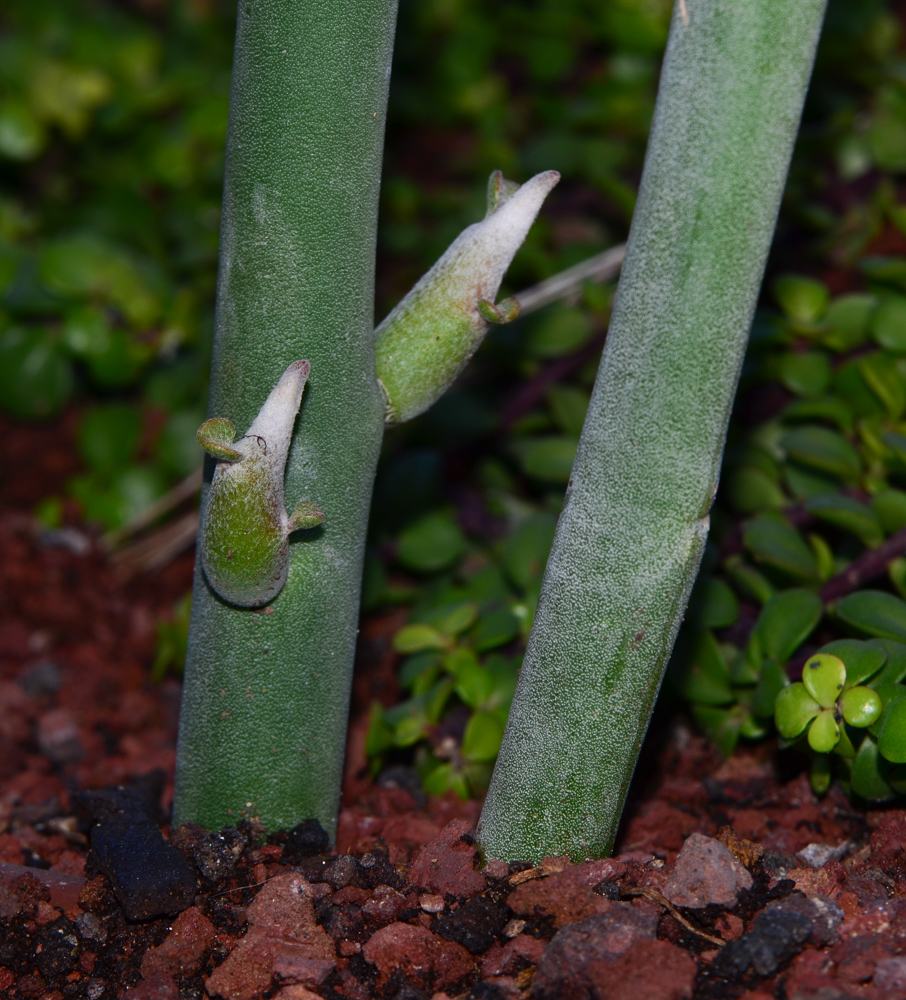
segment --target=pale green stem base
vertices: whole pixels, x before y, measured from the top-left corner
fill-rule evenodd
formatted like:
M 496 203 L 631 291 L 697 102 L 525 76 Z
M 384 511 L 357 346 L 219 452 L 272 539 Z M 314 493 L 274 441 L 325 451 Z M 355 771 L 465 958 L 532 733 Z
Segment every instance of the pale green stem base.
M 610 851 L 636 760 L 702 553 L 729 416 L 822 21 L 824 0 L 687 0 L 675 9 L 643 180 L 607 342 L 544 581 L 541 598 L 503 744 L 479 828 L 481 845 L 489 857 L 536 861 L 545 855 L 600 856 Z
M 365 534 L 373 479 L 383 428 L 384 403 L 374 375 L 372 302 L 377 205 L 396 0 L 241 0 L 230 110 L 215 348 L 209 413 L 247 428 L 288 363 L 305 357 L 312 367 L 287 465 L 286 495 L 316 501 L 325 513 L 324 526 L 292 537 L 287 585 L 267 609 L 242 610 L 221 602 L 196 572 L 180 732 L 174 817 L 216 829 L 253 816 L 270 829 L 291 827 L 304 818 L 317 818 L 334 837 L 344 748 Z

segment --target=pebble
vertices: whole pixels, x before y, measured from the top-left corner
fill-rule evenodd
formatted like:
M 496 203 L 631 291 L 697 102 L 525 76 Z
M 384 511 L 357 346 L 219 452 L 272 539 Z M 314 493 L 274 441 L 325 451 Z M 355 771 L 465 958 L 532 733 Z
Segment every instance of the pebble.
M 37 723 L 37 737 L 39 748 L 44 756 L 57 765 L 63 765 L 77 761 L 83 756 L 83 747 L 76 722 L 66 709 L 54 709 L 40 716 Z
M 474 831 L 470 824 L 463 820 L 452 820 L 441 832 L 440 836 L 421 848 L 418 852 L 409 871 L 408 878 L 409 885 L 430 890 L 441 895 L 472 896 L 482 891 L 486 885 L 486 877 L 475 870 L 474 863 L 477 852 L 472 835 Z
M 186 822 L 172 832 L 170 843 L 191 858 L 203 879 L 211 883 L 218 883 L 232 874 L 238 863 L 247 844 L 245 836 L 233 826 L 216 832 L 210 832 L 195 824 Z
M 593 915 L 564 927 L 557 932 L 539 961 L 532 994 L 542 1000 L 557 1000 L 567 997 L 573 1000 L 596 996 L 594 991 L 592 966 L 597 962 L 613 962 L 644 939 L 654 939 L 658 922 L 657 915 L 625 903 L 610 903 L 607 912 Z
M 702 908 L 710 904 L 730 908 L 736 905 L 739 892 L 752 886 L 752 876 L 725 845 L 714 839 L 694 832 L 686 840 L 678 856 L 673 873 L 668 880 L 664 889 L 664 896 L 675 905 L 692 908 Z
M 142 958 L 141 967 L 142 975 L 147 979 L 156 976 L 169 976 L 181 978 L 193 975 L 201 966 L 203 957 L 214 943 L 216 931 L 214 926 L 198 907 L 192 906 L 182 912 L 173 923 L 170 932 L 159 946 L 150 948 Z
M 330 844 L 328 835 L 317 819 L 304 819 L 289 831 L 284 848 L 284 856 L 291 862 L 305 857 L 309 857 L 327 852 Z
M 479 896 L 471 899 L 457 909 L 436 919 L 433 925 L 434 932 L 444 939 L 458 943 L 474 955 L 482 954 L 493 945 L 509 921 L 511 912 L 507 904 L 495 902 L 483 896 Z
M 716 976 L 732 981 L 738 980 L 750 969 L 762 977 L 772 975 L 785 962 L 800 951 L 813 932 L 815 922 L 813 918 L 791 909 L 770 909 L 758 914 L 749 932 L 736 940 L 728 943 L 718 954 L 711 966 Z
M 468 951 L 457 943 L 444 940 L 423 927 L 402 923 L 393 923 L 377 931 L 363 946 L 363 954 L 366 961 L 377 968 L 382 983 L 386 983 L 393 975 L 402 972 L 419 990 L 430 985 L 442 988 L 453 985 L 472 973 L 475 964 Z
M 192 905 L 195 893 L 195 876 L 186 858 L 164 839 L 159 827 L 146 802 L 134 792 L 121 785 L 94 791 L 78 793 L 72 797 L 74 803 L 89 814 L 94 823 L 90 835 L 90 843 L 99 867 L 107 877 L 127 919 L 131 921 L 141 921 L 179 913 Z

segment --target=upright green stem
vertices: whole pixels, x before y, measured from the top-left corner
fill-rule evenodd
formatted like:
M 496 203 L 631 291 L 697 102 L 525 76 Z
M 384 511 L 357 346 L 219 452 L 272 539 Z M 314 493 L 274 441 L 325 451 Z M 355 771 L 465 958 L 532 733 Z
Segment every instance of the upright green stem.
M 396 0 L 240 0 L 229 126 L 210 415 L 229 419 L 239 428 L 247 428 L 288 365 L 303 358 L 312 365 L 286 468 L 286 496 L 311 498 L 326 514 L 321 528 L 291 536 L 288 578 L 283 591 L 263 610 L 240 609 L 219 599 L 197 569 L 180 732 L 174 819 L 218 828 L 252 815 L 271 828 L 290 827 L 303 818 L 315 817 L 334 834 L 357 622 L 363 548 L 372 484 L 383 429 L 384 403 L 374 373 L 372 308 L 377 205 Z
M 609 852 L 650 714 L 701 557 L 733 398 L 813 61 L 825 0 L 680 0 L 674 13 L 645 168 L 608 338 L 543 585 L 542 594 L 504 740 L 478 831 L 482 846 L 491 858 L 535 860 L 545 855 L 598 856 Z

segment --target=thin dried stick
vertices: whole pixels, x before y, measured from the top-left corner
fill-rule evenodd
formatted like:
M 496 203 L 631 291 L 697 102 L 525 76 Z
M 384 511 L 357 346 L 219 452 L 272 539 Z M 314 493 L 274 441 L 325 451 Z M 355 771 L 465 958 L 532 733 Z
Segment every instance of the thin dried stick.
M 727 943 L 721 938 L 710 935 L 700 930 L 688 921 L 669 900 L 656 890 L 646 887 L 635 887 L 623 891 L 622 896 L 642 896 L 650 899 L 667 909 L 676 920 L 688 931 L 721 948 Z

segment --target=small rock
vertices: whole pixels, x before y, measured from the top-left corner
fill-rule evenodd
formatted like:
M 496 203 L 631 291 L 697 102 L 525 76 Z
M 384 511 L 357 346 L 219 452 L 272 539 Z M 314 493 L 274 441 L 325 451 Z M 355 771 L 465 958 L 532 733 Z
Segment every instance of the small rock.
M 797 853 L 797 858 L 807 867 L 820 868 L 831 861 L 838 861 L 850 853 L 852 846 L 850 840 L 836 846 L 824 843 L 811 843 Z
M 288 832 L 287 838 L 284 847 L 284 857 L 291 863 L 299 859 L 324 853 L 328 851 L 330 844 L 328 835 L 317 819 L 305 819 Z
M 320 995 L 313 992 L 301 985 L 297 984 L 283 987 L 273 996 L 273 1000 L 321 1000 Z
M 536 878 L 522 883 L 509 896 L 508 903 L 513 912 L 525 917 L 532 917 L 538 914 L 552 916 L 558 928 L 608 910 L 611 904 L 606 896 L 594 890 L 599 884 L 617 877 L 625 871 L 626 865 L 611 858 L 601 861 L 570 865 L 560 871 L 543 878 Z
M 730 981 L 736 981 L 750 969 L 760 976 L 771 976 L 787 961 L 799 952 L 814 930 L 814 919 L 794 910 L 773 909 L 764 911 L 757 916 L 749 933 L 729 943 L 717 954 L 711 966 L 714 974 Z
M 768 904 L 766 912 L 796 913 L 811 922 L 810 938 L 817 946 L 834 945 L 839 938 L 839 929 L 844 919 L 844 912 L 838 904 L 824 896 L 818 895 L 807 897 L 797 891 L 782 899 Z
M 80 894 L 88 881 L 83 877 L 50 870 L 32 868 L 20 865 L 0 862 L 0 917 L 6 916 L 6 910 L 12 905 L 14 912 L 19 912 L 21 905 L 30 906 L 27 900 L 40 898 L 65 911 L 69 911 L 77 906 Z M 32 887 L 30 880 L 35 880 L 40 888 Z M 25 877 L 27 885 L 18 881 Z
M 531 994 L 534 1000 L 619 1000 L 680 1000 L 691 997 L 697 966 L 686 952 L 666 941 L 655 940 L 650 936 L 641 936 L 632 943 L 631 947 L 617 956 L 603 948 L 590 955 L 576 954 L 573 964 L 566 961 L 567 955 L 559 950 L 551 954 L 558 937 L 571 929 L 566 927 L 554 939 L 539 962 Z M 607 919 L 608 914 L 589 918 L 582 924 Z
M 609 910 L 568 925 L 558 931 L 546 949 L 538 964 L 533 994 L 541 1000 L 557 1000 L 568 997 L 572 1000 L 596 997 L 593 984 L 593 965 L 598 962 L 613 962 L 630 949 L 635 950 L 642 940 L 653 939 L 657 929 L 658 919 L 656 915 L 626 903 L 609 903 Z
M 64 709 L 55 709 L 41 715 L 37 724 L 37 739 L 40 750 L 53 764 L 62 765 L 79 760 L 84 752 L 77 725 L 69 712 Z
M 370 900 L 363 905 L 361 913 L 370 919 L 382 924 L 390 923 L 396 920 L 400 913 L 411 905 L 408 898 L 389 886 L 385 885 L 376 887 Z
M 147 979 L 157 976 L 169 976 L 180 978 L 192 975 L 200 969 L 203 957 L 214 942 L 216 932 L 214 926 L 198 907 L 192 906 L 181 913 L 174 922 L 168 935 L 159 946 L 150 948 L 145 954 L 141 963 L 142 976 Z
M 362 877 L 361 866 L 357 859 L 349 855 L 340 855 L 324 870 L 323 879 L 336 889 L 340 889 L 355 884 L 362 884 L 364 881 Z
M 752 877 L 727 848 L 715 839 L 693 832 L 687 839 L 677 858 L 675 868 L 664 889 L 664 894 L 674 905 L 693 908 L 701 908 L 711 904 L 730 908 L 736 905 L 739 892 L 752 886 Z
M 420 849 L 409 871 L 408 880 L 410 885 L 431 890 L 437 893 L 468 897 L 481 892 L 486 886 L 486 878 L 474 869 L 474 862 L 477 850 L 472 839 L 473 828 L 464 820 L 453 820 L 444 828 L 439 837 Z
M 48 901 L 50 896 L 49 890 L 41 883 L 29 869 L 18 866 L 3 864 L 0 874 L 0 919 L 10 920 L 21 914 L 34 919 L 39 901 Z
M 490 948 L 482 960 L 481 973 L 485 978 L 502 975 L 514 975 L 528 967 L 538 963 L 546 947 L 546 941 L 526 934 L 519 934 L 502 946 L 497 945 Z
M 55 694 L 60 688 L 63 682 L 62 673 L 58 665 L 50 661 L 40 661 L 29 665 L 19 674 L 19 682 L 24 691 L 31 697 L 40 697 Z
M 379 885 L 386 885 L 397 887 L 401 884 L 401 879 L 395 867 L 390 860 L 388 854 L 384 851 L 377 850 L 363 855 L 359 861 L 360 867 L 359 873 L 365 884 L 372 889 Z
M 445 901 L 443 896 L 435 894 L 424 894 L 419 897 L 419 908 L 427 913 L 436 914 L 441 913 L 445 907 Z
M 762 862 L 766 870 L 772 875 L 777 878 L 784 878 L 790 870 L 797 868 L 798 864 L 797 859 L 793 856 L 766 849 L 762 857 Z
M 323 928 L 316 924 L 313 901 L 321 892 L 298 873 L 291 872 L 270 879 L 254 898 L 246 911 L 249 929 L 222 964 L 216 968 L 206 983 L 208 994 L 231 1000 L 254 1000 L 272 988 L 274 977 L 280 969 L 295 978 L 306 976 L 308 982 L 314 982 L 320 975 L 321 981 L 335 968 L 336 960 L 332 943 Z
M 247 844 L 245 836 L 235 827 L 229 827 L 216 832 L 210 832 L 195 824 L 186 822 L 172 832 L 170 844 L 190 857 L 204 880 L 210 883 L 217 883 L 231 875 L 235 869 Z
M 875 986 L 884 991 L 889 997 L 895 994 L 906 995 L 906 956 L 896 956 L 882 959 L 876 964 L 872 981 Z
M 78 915 L 75 922 L 80 937 L 86 940 L 102 943 L 107 939 L 107 930 L 100 918 L 94 914 L 89 912 L 83 912 Z
M 454 941 L 467 949 L 471 954 L 476 955 L 483 953 L 495 943 L 496 936 L 502 932 L 509 919 L 511 911 L 505 903 L 496 903 L 485 897 L 479 896 L 471 899 L 458 909 L 436 919 L 433 925 L 434 932 L 448 941 Z
M 175 980 L 170 976 L 162 976 L 144 979 L 123 994 L 123 1000 L 179 1000 L 179 989 Z
M 165 841 L 147 803 L 133 791 L 121 786 L 79 793 L 73 796 L 74 803 L 89 814 L 94 823 L 90 835 L 90 842 L 100 868 L 111 882 L 115 894 L 128 920 L 140 921 L 178 913 L 190 906 L 195 895 L 195 877 L 189 864 L 181 853 Z
M 401 923 L 394 923 L 377 931 L 363 946 L 363 954 L 367 962 L 377 967 L 382 985 L 395 973 L 400 972 L 419 988 L 451 986 L 473 973 L 474 963 L 468 951 L 457 943 L 445 941 L 423 927 Z

